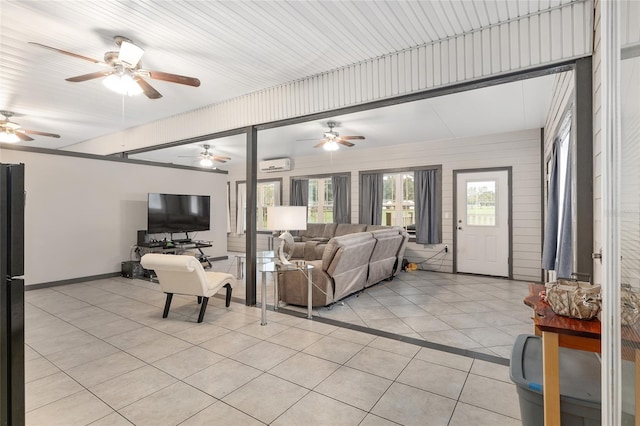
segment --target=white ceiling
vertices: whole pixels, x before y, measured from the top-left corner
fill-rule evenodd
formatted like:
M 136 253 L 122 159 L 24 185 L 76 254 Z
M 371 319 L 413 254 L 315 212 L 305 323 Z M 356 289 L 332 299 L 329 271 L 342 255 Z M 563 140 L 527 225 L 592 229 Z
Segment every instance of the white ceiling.
M 572 0 L 528 1 L 415 1 L 401 0 L 379 1 L 159 1 L 0 1 L 0 109 L 15 112 L 13 120 L 28 129 L 61 134 L 61 139 L 41 137 L 22 145 L 73 150 L 74 145 L 100 136 L 168 117 L 245 94 L 458 34 L 561 4 Z M 540 115 L 548 106 L 548 84 L 522 82 L 511 88 L 494 88 L 490 95 L 471 92 L 394 107 L 386 111 L 374 111 L 336 118 L 342 123 L 340 134 L 363 134 L 368 138 L 354 149 L 389 141 L 462 136 L 478 133 L 496 133 L 503 130 L 495 125 L 541 127 Z M 106 51 L 118 50 L 112 39 L 117 35 L 127 36 L 146 51 L 142 60 L 144 68 L 200 78 L 202 85 L 197 88 L 155 80 L 148 80 L 164 97 L 153 101 L 144 96 L 123 97 L 107 90 L 99 79 L 78 83 L 66 82 L 65 78 L 102 70 L 96 64 L 29 44 L 36 42 L 100 60 Z M 266 144 L 269 138 L 291 141 L 322 135 L 327 120 L 262 132 L 261 139 Z M 245 152 L 225 151 L 226 141 L 215 141 L 220 151 L 239 159 Z M 392 135 L 385 134 L 387 124 L 403 121 L 407 126 L 396 127 Z M 295 143 L 290 150 L 305 152 L 307 145 Z M 422 133 L 410 134 L 419 123 Z

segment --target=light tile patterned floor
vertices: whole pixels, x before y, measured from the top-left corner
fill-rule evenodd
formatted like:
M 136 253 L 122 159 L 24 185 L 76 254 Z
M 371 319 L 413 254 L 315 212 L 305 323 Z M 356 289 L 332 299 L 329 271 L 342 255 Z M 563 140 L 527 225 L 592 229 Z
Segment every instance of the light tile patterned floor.
M 211 298 L 204 323 L 196 324 L 198 308 L 194 298 L 175 296 L 169 318 L 161 319 L 164 297 L 158 285 L 147 281 L 116 278 L 26 291 L 26 404 L 28 425 L 243 425 L 470 425 L 520 425 L 516 388 L 508 379 L 508 367 L 273 311 L 268 313 L 269 325 L 259 326 L 260 309 L 236 303 L 225 309 L 223 298 Z M 482 293 L 510 292 L 506 281 L 484 284 L 475 281 L 463 282 L 444 277 L 435 289 L 454 297 L 460 293 L 444 286 L 489 285 Z M 377 294 L 417 295 L 409 287 L 418 289 L 417 274 L 384 285 Z M 402 306 L 383 304 L 369 292 L 344 304 L 358 313 L 358 306 Z M 481 338 L 493 343 L 491 333 L 464 334 L 477 345 Z M 335 308 L 319 315 L 336 315 L 345 310 Z M 443 331 L 457 332 L 450 319 Z M 435 320 L 440 314 L 429 313 L 421 316 Z M 419 321 L 420 328 L 430 327 Z M 486 300 L 500 301 L 497 296 Z
M 528 282 L 510 280 L 499 278 L 424 271 L 401 272 L 391 281 L 384 281 L 358 294 L 353 295 L 330 307 L 314 309 L 313 314 L 321 317 L 452 347 L 509 359 L 513 343 L 519 334 L 532 333 L 531 309 L 523 304 L 523 298 L 529 294 Z M 228 260 L 215 262 L 214 268 L 236 274 L 235 256 L 231 253 Z M 268 273 L 267 302 L 270 306 L 274 304 L 272 276 Z M 285 306 L 284 308 L 306 313 L 306 307 Z M 240 284 L 236 296 L 244 299 L 244 286 Z M 258 296 L 260 292 L 261 273 L 258 273 Z

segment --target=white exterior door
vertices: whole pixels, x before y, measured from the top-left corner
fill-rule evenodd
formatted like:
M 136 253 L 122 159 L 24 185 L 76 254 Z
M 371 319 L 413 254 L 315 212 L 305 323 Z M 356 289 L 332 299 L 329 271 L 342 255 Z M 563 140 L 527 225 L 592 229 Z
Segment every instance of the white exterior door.
M 508 185 L 509 174 L 507 170 L 497 170 L 495 171 L 468 172 L 456 173 L 457 207 L 454 231 L 457 239 L 456 254 L 457 272 L 470 273 L 505 277 L 509 277 L 509 231 L 509 201 L 510 193 Z

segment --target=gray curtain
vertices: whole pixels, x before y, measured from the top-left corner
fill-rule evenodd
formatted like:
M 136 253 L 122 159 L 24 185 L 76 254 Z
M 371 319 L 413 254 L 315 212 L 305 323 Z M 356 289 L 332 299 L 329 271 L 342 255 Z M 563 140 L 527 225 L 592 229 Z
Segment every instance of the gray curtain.
M 304 179 L 294 179 L 291 181 L 290 200 L 290 206 L 308 206 L 308 195 L 309 187 L 308 180 Z
M 568 277 L 573 273 L 572 258 L 572 190 L 571 167 L 571 149 L 568 149 L 564 196 L 562 200 L 559 199 L 560 169 L 559 171 L 560 139 L 555 141 L 549 185 L 547 207 L 547 220 L 545 228 L 542 259 L 542 268 L 546 270 L 556 270 L 556 277 Z M 559 207 L 561 202 L 563 206 L 563 214 L 559 219 Z M 560 228 L 557 227 L 560 218 Z
M 555 270 L 558 238 L 559 192 L 559 176 L 557 168 L 558 167 L 560 151 L 559 144 L 559 139 L 556 139 L 553 146 L 553 150 L 550 177 L 548 188 L 547 211 L 543 245 L 542 262 L 542 268 L 546 270 Z
M 563 200 L 563 211 L 556 263 L 556 272 L 558 277 L 569 277 L 573 272 L 572 257 L 572 196 L 571 163 L 571 149 L 568 149 L 565 184 L 565 188 Z
M 361 174 L 360 191 L 360 201 L 359 224 L 381 225 L 382 221 L 383 185 L 383 173 L 373 173 L 369 174 Z
M 333 206 L 333 223 L 350 223 L 351 219 L 349 213 L 349 178 L 346 176 L 333 175 L 332 178 Z
M 437 170 L 433 169 L 429 170 L 418 170 L 414 171 L 414 188 L 415 202 L 416 224 L 416 243 L 421 244 L 437 244 L 441 242 L 441 238 L 438 224 L 439 218 L 439 208 L 437 200 Z

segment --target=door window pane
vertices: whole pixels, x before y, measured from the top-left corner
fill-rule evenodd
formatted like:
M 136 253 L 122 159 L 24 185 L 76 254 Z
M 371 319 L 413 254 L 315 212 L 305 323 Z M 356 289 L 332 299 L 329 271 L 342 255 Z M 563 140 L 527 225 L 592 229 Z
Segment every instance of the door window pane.
M 495 226 L 496 222 L 496 181 L 476 181 L 474 182 L 467 182 L 466 200 L 467 200 L 466 212 L 467 216 L 467 225 L 472 226 Z

